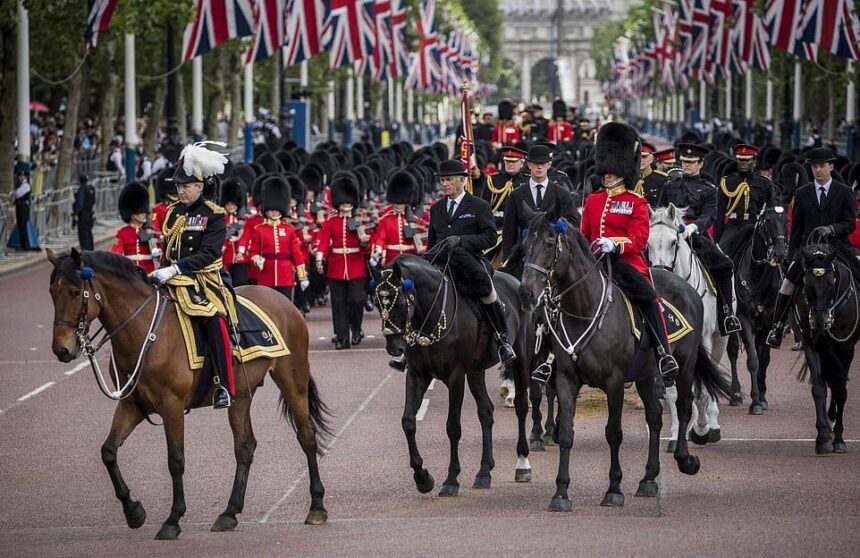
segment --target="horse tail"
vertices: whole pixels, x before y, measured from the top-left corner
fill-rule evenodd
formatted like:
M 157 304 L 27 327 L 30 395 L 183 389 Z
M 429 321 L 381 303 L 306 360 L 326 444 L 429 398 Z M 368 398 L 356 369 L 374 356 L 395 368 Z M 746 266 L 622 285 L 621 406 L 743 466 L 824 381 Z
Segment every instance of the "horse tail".
M 721 396 L 726 399 L 731 399 L 732 395 L 731 383 L 729 379 L 713 361 L 710 357 L 703 343 L 701 341 L 698 346 L 696 363 L 694 373 L 694 377 L 697 388 L 703 388 L 707 390 L 712 397 L 717 398 Z
M 322 455 L 326 449 L 328 440 L 332 439 L 334 435 L 333 431 L 331 427 L 330 420 L 333 415 L 329 408 L 321 399 L 315 380 L 309 374 L 308 379 L 308 403 L 309 419 L 313 427 L 318 444 L 318 453 Z M 279 398 L 279 405 L 280 411 L 284 419 L 291 427 L 295 431 L 296 427 L 294 411 L 289 405 L 286 399 L 281 394 Z

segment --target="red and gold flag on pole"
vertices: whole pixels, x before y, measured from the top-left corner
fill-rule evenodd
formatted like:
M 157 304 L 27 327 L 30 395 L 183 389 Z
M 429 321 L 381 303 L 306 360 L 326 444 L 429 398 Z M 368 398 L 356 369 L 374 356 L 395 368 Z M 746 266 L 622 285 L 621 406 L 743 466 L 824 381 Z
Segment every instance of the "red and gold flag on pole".
M 460 157 L 464 170 L 469 173 L 471 166 L 471 158 L 474 148 L 473 132 L 471 122 L 471 118 L 469 106 L 469 85 L 467 81 L 464 81 L 462 86 L 461 121 L 462 136 L 460 140 Z M 469 175 L 466 186 L 466 190 L 472 195 L 473 189 L 471 175 Z

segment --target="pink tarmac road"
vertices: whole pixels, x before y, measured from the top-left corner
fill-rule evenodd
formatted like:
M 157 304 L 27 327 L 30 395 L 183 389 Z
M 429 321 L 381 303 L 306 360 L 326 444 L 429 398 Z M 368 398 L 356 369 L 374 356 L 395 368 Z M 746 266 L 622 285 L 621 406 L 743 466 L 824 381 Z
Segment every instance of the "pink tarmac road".
M 554 489 L 558 449 L 531 453 L 532 483 L 514 484 L 516 425 L 514 411 L 500 405 L 497 370 L 486 373 L 496 406 L 494 436 L 496 466 L 491 490 L 470 489 L 480 458 L 480 430 L 473 400 L 467 395 L 463 415 L 461 492 L 459 498 L 443 499 L 415 491 L 400 422 L 404 397 L 404 376 L 388 368 L 376 314 L 366 314 L 367 340 L 354 350 L 336 351 L 332 349 L 329 308 L 317 309 L 309 316 L 312 370 L 323 397 L 334 413 L 332 424 L 337 436 L 321 464 L 330 521 L 321 527 L 302 524 L 309 502 L 305 462 L 295 437 L 277 413 L 277 393 L 271 381 L 258 392 L 251 414 L 258 443 L 245 506 L 235 533 L 210 533 L 209 525 L 225 507 L 232 481 L 234 460 L 226 412 L 206 409 L 192 412 L 186 420 L 186 493 L 188 509 L 179 541 L 161 542 L 152 539 L 168 513 L 171 496 L 162 429 L 143 424 L 120 450 L 119 463 L 133 495 L 146 506 L 149 518 L 141 530 L 128 530 L 99 455 L 115 404 L 103 397 L 83 360 L 61 365 L 50 352 L 52 309 L 48 291 L 48 265 L 0 281 L 0 556 L 318 556 L 445 555 L 558 556 L 562 555 L 857 556 L 860 541 L 860 406 L 851 381 L 845 423 L 849 454 L 814 456 L 814 416 L 809 386 L 795 380 L 797 354 L 785 349 L 774 353 L 769 380 L 770 410 L 759 418 L 747 415 L 746 406 L 721 408 L 722 442 L 692 449 L 702 460 L 701 472 L 692 478 L 680 474 L 669 454 L 661 454 L 660 496 L 651 500 L 633 497 L 645 463 L 647 434 L 641 410 L 625 409 L 623 451 L 625 507 L 611 510 L 597 506 L 608 484 L 609 453 L 603 436 L 604 414 L 592 410 L 578 414 L 571 467 L 573 512 L 559 515 L 546 510 Z M 447 470 L 448 444 L 445 432 L 447 389 L 438 383 L 427 393 L 426 413 L 418 425 L 418 445 L 438 487 Z

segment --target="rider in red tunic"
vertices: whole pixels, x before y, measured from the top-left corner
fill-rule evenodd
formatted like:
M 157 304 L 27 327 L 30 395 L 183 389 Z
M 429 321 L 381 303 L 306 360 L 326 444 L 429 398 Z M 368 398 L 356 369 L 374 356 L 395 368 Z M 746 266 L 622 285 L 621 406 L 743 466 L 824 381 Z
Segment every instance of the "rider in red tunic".
M 600 252 L 619 255 L 615 268 L 615 277 L 625 294 L 640 307 L 652 333 L 657 337 L 657 349 L 658 365 L 665 380 L 670 384 L 677 374 L 678 366 L 672 354 L 658 298 L 653 286 L 648 265 L 643 255 L 649 236 L 649 210 L 646 200 L 633 192 L 639 176 L 641 142 L 635 129 L 628 125 L 612 122 L 601 127 L 595 150 L 595 174 L 603 176 L 604 189 L 593 193 L 587 198 L 582 217 L 581 232 L 589 242 L 594 242 Z
M 151 249 L 148 241 L 152 233 L 145 228 L 149 211 L 149 191 L 141 182 L 132 182 L 124 187 L 119 195 L 118 202 L 120 216 L 127 225 L 118 231 L 116 237 L 116 242 L 111 249 L 112 252 L 126 256 L 149 274 L 155 270 L 154 260 L 161 256 L 157 248 L 154 254 Z

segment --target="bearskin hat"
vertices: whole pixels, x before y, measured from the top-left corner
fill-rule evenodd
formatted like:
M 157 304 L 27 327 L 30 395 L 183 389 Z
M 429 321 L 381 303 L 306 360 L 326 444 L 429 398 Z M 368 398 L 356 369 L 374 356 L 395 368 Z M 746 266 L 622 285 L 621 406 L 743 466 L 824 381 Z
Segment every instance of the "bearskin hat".
M 359 165 L 353 169 L 353 172 L 362 179 L 369 191 L 377 194 L 381 193 L 383 181 L 380 178 L 371 168 L 366 165 Z
M 757 168 L 760 170 L 770 170 L 775 168 L 782 155 L 782 151 L 778 148 L 774 146 L 767 146 L 759 152 L 757 160 Z
M 323 189 L 324 183 L 323 177 L 324 175 L 324 170 L 317 165 L 313 164 L 309 164 L 302 168 L 298 175 L 306 185 L 308 190 L 312 191 L 319 195 Z
M 595 150 L 595 173 L 600 175 L 613 174 L 623 178 L 628 189 L 635 188 L 640 172 L 640 151 L 639 134 L 634 128 L 628 125 L 616 122 L 610 122 L 603 125 L 598 133 Z
M 795 190 L 809 181 L 806 170 L 801 164 L 791 161 L 782 166 L 780 177 L 780 182 L 786 203 L 793 198 Z
M 219 202 L 222 206 L 229 202 L 233 203 L 239 208 L 244 207 L 245 195 L 245 187 L 243 182 L 237 177 L 232 176 L 223 180 L 221 184 L 221 194 Z
M 330 182 L 337 169 L 337 166 L 331 154 L 318 148 L 317 150 L 311 153 L 308 159 L 308 164 L 314 164 L 323 170 L 323 178 L 325 182 Z
M 360 203 L 360 185 L 357 179 L 352 173 L 344 172 L 339 172 L 332 180 L 331 187 L 331 195 L 332 205 L 336 208 L 342 204 L 347 203 L 352 203 L 356 209 Z
M 265 179 L 262 186 L 262 205 L 261 209 L 264 215 L 266 211 L 273 210 L 279 210 L 283 216 L 289 214 L 289 206 L 291 193 L 289 183 L 285 178 L 275 175 Z
M 174 200 L 176 197 L 176 186 L 172 179 L 174 171 L 172 168 L 165 168 L 158 172 L 155 179 L 156 191 L 156 197 L 158 202 L 164 202 L 169 200 L 168 196 L 173 196 Z
M 131 219 L 132 215 L 149 212 L 149 192 L 147 187 L 139 181 L 135 181 L 123 187 L 118 196 L 118 208 L 122 220 L 128 224 Z
M 276 172 L 280 173 L 284 172 L 283 166 L 277 158 L 269 151 L 264 151 L 255 158 L 255 162 L 263 168 L 267 172 Z
M 436 142 L 431 145 L 431 147 L 436 156 L 439 161 L 444 161 L 449 159 L 449 153 L 447 145 L 441 142 Z
M 252 186 L 251 193 L 252 202 L 256 208 L 260 208 L 262 204 L 263 196 L 264 183 L 269 177 L 276 176 L 276 173 L 266 173 L 259 176 L 257 176 Z
M 504 100 L 498 103 L 498 120 L 512 120 L 515 107 L 513 103 L 507 100 Z
M 553 120 L 561 118 L 562 119 L 566 118 L 567 112 L 567 107 L 565 102 L 560 99 L 556 99 L 552 105 L 552 116 Z
M 281 164 L 284 169 L 284 172 L 293 172 L 301 166 L 297 159 L 293 154 L 287 151 L 283 150 L 279 150 L 275 155 L 275 156 Z
M 202 190 L 203 197 L 209 200 L 216 200 L 220 198 L 220 192 L 221 180 L 220 176 L 210 176 L 212 177 L 205 178 L 203 182 L 203 192 Z
M 289 173 L 286 177 L 287 181 L 290 186 L 290 192 L 291 198 L 296 200 L 300 203 L 304 202 L 306 197 L 307 187 L 306 185 L 299 176 L 293 173 Z
M 847 177 L 848 181 L 848 185 L 855 190 L 860 187 L 860 163 L 854 164 Z
M 389 203 L 396 204 L 411 204 L 413 201 L 417 182 L 411 173 L 400 170 L 389 177 L 386 193 L 386 199 Z

